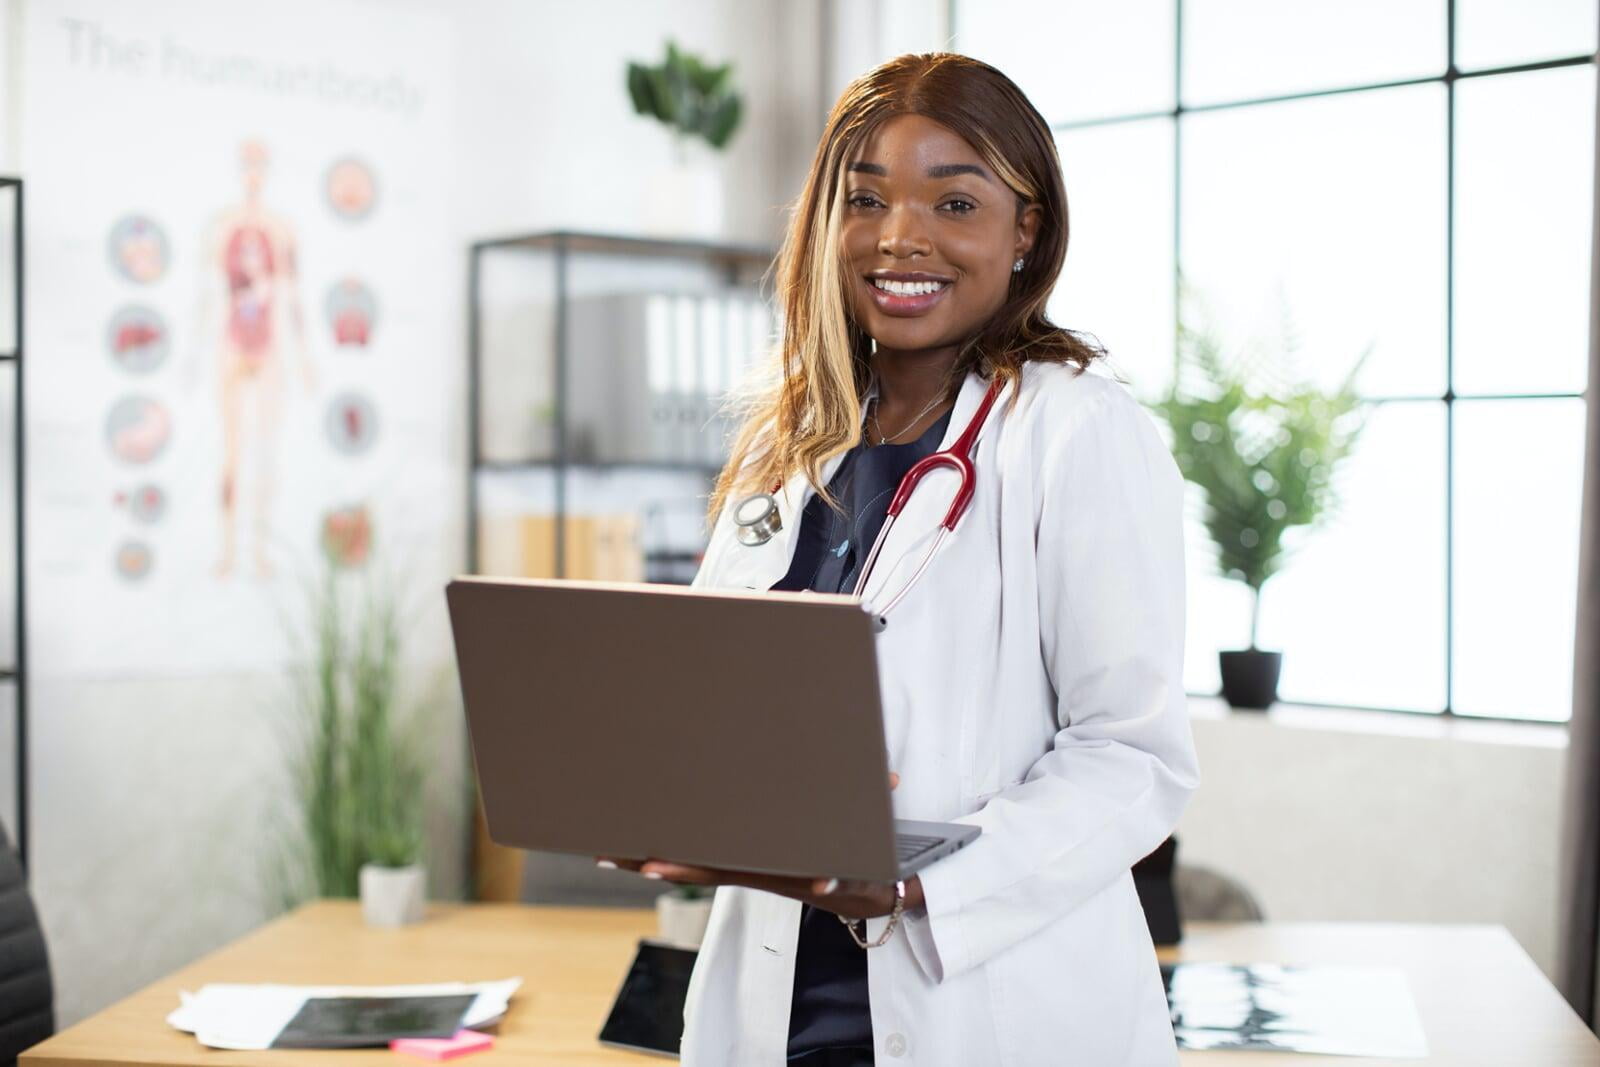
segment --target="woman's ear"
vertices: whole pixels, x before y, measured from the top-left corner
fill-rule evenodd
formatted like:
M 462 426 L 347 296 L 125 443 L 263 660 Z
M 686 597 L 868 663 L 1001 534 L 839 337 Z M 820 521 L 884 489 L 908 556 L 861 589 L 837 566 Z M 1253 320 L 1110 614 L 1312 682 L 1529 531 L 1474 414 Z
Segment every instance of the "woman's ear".
M 1037 204 L 1025 204 L 1019 210 L 1016 231 L 1015 257 L 1020 258 L 1025 257 L 1031 250 L 1035 242 L 1042 219 L 1042 208 Z

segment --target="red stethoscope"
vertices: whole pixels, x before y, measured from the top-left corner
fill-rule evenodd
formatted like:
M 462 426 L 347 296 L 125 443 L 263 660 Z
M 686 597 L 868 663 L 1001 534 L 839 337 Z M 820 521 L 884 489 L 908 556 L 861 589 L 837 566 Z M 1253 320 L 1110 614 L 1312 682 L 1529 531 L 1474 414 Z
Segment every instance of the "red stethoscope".
M 885 626 L 887 613 L 904 598 L 923 573 L 949 534 L 953 531 L 970 504 L 976 488 L 976 475 L 971 456 L 980 430 L 1005 383 L 998 377 L 990 386 L 964 430 L 948 449 L 935 452 L 916 463 L 903 477 L 887 510 L 886 517 L 864 561 L 852 595 L 859 598 L 862 594 L 888 533 L 923 477 L 936 468 L 951 467 L 958 473 L 960 483 L 936 536 L 910 578 L 881 608 L 873 611 L 876 628 L 880 630 Z M 764 545 L 782 527 L 774 494 L 781 487 L 781 481 L 771 492 L 755 494 L 742 500 L 733 512 L 737 540 L 748 546 Z

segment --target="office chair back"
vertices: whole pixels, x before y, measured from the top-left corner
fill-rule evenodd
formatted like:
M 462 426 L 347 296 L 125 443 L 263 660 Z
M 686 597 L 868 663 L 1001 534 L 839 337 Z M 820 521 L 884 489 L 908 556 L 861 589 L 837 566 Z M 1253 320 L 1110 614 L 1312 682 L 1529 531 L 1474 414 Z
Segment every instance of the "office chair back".
M 54 1030 L 53 988 L 42 930 L 19 862 L 4 829 L 0 827 L 0 1065 L 14 1065 L 20 1053 L 51 1036 Z
M 1184 919 L 1231 922 L 1264 922 L 1263 909 L 1254 894 L 1240 881 L 1213 869 L 1185 864 L 1177 864 L 1174 882 L 1179 909 Z

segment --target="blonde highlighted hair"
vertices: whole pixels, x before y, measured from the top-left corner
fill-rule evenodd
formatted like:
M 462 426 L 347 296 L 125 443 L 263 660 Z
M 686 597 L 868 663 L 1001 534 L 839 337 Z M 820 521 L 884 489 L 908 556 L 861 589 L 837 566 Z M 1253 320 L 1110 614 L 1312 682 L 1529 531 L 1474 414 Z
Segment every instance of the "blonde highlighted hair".
M 960 381 L 968 371 L 1015 382 L 1026 360 L 1070 362 L 1082 369 L 1105 351 L 1047 320 L 1045 306 L 1065 259 L 1069 217 L 1059 161 L 1049 127 L 1020 90 L 1000 71 L 975 59 L 952 53 L 904 54 L 873 69 L 850 84 L 833 107 L 774 265 L 783 329 L 770 379 L 742 403 L 744 418 L 708 503 L 713 525 L 730 498 L 773 489 L 800 470 L 830 505 L 838 507 L 822 483 L 822 466 L 860 441 L 860 403 L 870 383 L 871 338 L 852 320 L 848 298 L 848 268 L 840 239 L 845 196 L 844 168 L 883 122 L 901 115 L 922 115 L 947 127 L 970 143 L 1024 205 L 1038 205 L 1042 218 L 1023 270 L 1012 275 L 1006 302 L 975 334 L 963 341 L 952 380 Z

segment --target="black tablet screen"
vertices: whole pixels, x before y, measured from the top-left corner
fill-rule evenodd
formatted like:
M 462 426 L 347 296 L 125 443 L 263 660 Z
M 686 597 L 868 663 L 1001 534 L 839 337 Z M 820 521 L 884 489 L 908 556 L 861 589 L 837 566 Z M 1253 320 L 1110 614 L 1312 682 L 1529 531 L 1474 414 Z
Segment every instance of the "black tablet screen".
M 629 972 L 599 1036 L 601 1042 L 674 1055 L 679 1053 L 683 1029 L 683 1009 L 696 952 L 689 950 L 641 941 Z

